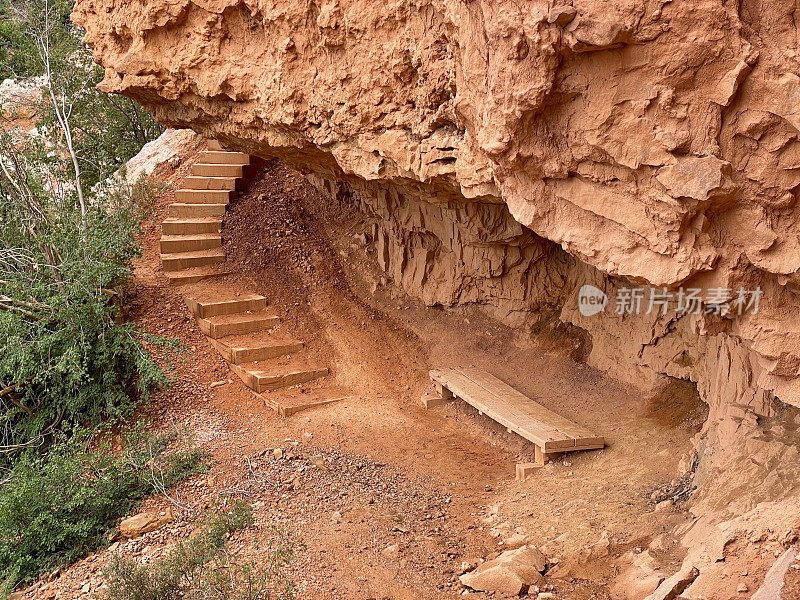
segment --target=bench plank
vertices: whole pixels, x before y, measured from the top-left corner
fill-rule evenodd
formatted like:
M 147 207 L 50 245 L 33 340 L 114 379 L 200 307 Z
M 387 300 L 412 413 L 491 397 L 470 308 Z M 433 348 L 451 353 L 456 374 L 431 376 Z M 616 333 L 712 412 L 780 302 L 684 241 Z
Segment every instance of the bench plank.
M 537 422 L 533 423 L 526 422 L 524 415 L 516 411 L 502 411 L 502 402 L 483 388 L 454 369 L 431 371 L 431 378 L 448 388 L 458 397 L 499 423 L 538 445 L 543 446 L 552 442 L 554 438 L 572 444 L 570 440 L 557 431 Z M 523 423 L 525 427 L 520 427 L 518 423 Z
M 560 452 L 600 448 L 604 447 L 604 439 L 585 428 L 559 415 L 539 404 L 499 379 L 484 371 L 473 368 L 458 368 L 456 369 L 438 369 L 430 372 L 431 379 L 494 420 L 540 447 L 544 453 Z
M 547 432 L 548 442 L 567 447 L 574 444 L 572 437 L 559 429 L 550 418 L 554 414 L 534 401 L 510 388 L 506 390 L 507 385 L 499 380 L 491 381 L 492 376 L 485 372 L 465 369 L 456 369 L 464 376 L 474 382 L 484 390 L 484 394 L 490 394 L 499 402 L 494 407 L 494 412 L 500 412 L 515 423 L 516 427 L 512 427 L 512 429 L 525 431 L 534 427 Z
M 549 425 L 568 437 L 577 439 L 588 438 L 596 438 L 595 434 L 586 428 L 579 425 L 537 403 L 503 381 L 487 372 L 472 368 L 459 368 L 458 371 L 503 399 L 513 406 L 522 406 L 525 413 L 536 418 L 540 418 Z

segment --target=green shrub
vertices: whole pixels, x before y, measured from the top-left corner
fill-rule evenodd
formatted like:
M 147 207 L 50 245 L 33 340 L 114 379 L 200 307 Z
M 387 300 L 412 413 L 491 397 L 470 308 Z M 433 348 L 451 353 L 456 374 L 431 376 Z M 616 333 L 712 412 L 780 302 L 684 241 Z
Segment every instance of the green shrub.
M 235 502 L 232 507 L 213 513 L 199 528 L 199 533 L 177 543 L 168 555 L 149 564 L 115 555 L 104 570 L 108 588 L 105 595 L 108 600 L 159 600 L 184 598 L 188 600 L 266 600 L 270 598 L 288 598 L 291 594 L 291 588 L 283 573 L 283 568 L 293 556 L 294 542 L 284 535 L 278 535 L 279 543 L 274 544 L 270 552 L 262 552 L 264 563 L 260 568 L 253 562 L 240 563 L 225 552 L 225 541 L 230 534 L 252 524 L 252 515 L 248 506 L 242 502 Z
M 106 417 L 130 414 L 134 401 L 167 380 L 142 346 L 143 334 L 133 325 L 121 324 L 119 291 L 131 274 L 131 259 L 138 255 L 137 218 L 151 207 L 157 188 L 144 180 L 117 189 L 112 196 L 88 191 L 108 178 L 162 130 L 135 102 L 101 93 L 96 87 L 104 71 L 92 62 L 90 50 L 82 43 L 82 31 L 69 21 L 73 0 L 0 0 L 0 77 L 31 77 L 48 73 L 37 113 L 38 135 L 18 137 L 11 127 L 0 130 L 0 457 L 22 448 L 45 445 L 47 436 L 59 429 L 66 430 L 88 418 L 96 422 Z
M 143 336 L 135 325 L 119 323 L 120 305 L 110 301 L 130 274 L 130 259 L 138 253 L 135 235 L 137 227 L 127 211 L 91 209 L 84 220 L 76 212 L 52 210 L 33 236 L 26 230 L 27 216 L 15 202 L 0 202 L 0 310 L 0 390 L 18 384 L 13 393 L 0 398 L 0 446 L 32 445 L 57 428 L 68 429 L 88 418 L 95 422 L 109 416 L 123 416 L 130 413 L 137 398 L 146 397 L 150 390 L 167 382 L 166 377 L 142 346 Z
M 160 180 L 147 176 L 143 172 L 134 182 L 130 187 L 129 195 L 130 197 L 130 203 L 140 215 L 146 215 L 150 212 L 158 196 L 170 188 L 169 184 Z
M 45 455 L 23 454 L 0 489 L 0 579 L 10 587 L 19 582 L 31 581 L 43 572 L 77 559 L 107 542 L 106 532 L 115 526 L 120 517 L 128 514 L 144 496 L 158 491 L 203 468 L 203 453 L 195 447 L 181 447 L 173 452 L 167 452 L 170 442 L 177 438 L 176 433 L 143 434 L 138 428 L 129 436 L 123 452 L 113 454 L 105 447 L 92 451 L 86 449 L 83 435 L 73 436 L 72 440 L 56 444 Z
M 241 561 L 235 554 L 223 552 L 204 568 L 200 569 L 192 579 L 183 597 L 186 600 L 285 600 L 293 597 L 294 587 L 285 569 L 294 556 L 297 542 L 274 528 L 271 537 L 268 541 L 259 540 L 259 560 Z

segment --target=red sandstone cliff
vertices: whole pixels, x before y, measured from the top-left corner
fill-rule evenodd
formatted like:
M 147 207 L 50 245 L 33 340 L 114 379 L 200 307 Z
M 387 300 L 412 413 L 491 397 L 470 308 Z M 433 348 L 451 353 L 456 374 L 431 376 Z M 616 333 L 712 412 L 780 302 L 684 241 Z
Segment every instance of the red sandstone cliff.
M 525 326 L 547 312 L 587 331 L 592 341 L 590 363 L 640 384 L 654 374 L 691 379 L 712 408 L 704 442 L 732 447 L 753 433 L 751 452 L 773 455 L 754 433 L 758 418 L 774 414 L 774 396 L 800 406 L 800 205 L 800 44 L 795 1 L 651 0 L 496 1 L 420 0 L 416 1 L 78 0 L 74 16 L 106 72 L 104 88 L 137 99 L 165 125 L 192 128 L 233 148 L 266 157 L 277 156 L 303 171 L 324 191 L 356 203 L 374 217 L 377 258 L 394 282 L 431 304 L 481 303 L 507 321 Z M 577 311 L 576 290 L 590 282 L 612 296 L 632 285 L 763 290 L 759 313 L 699 314 L 582 315 Z M 738 475 L 758 479 L 763 465 L 746 464 Z

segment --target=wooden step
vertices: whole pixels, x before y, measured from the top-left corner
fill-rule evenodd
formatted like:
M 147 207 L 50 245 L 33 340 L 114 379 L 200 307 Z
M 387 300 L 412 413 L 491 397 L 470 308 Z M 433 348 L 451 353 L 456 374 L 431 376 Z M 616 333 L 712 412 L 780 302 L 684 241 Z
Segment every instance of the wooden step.
M 312 390 L 297 390 L 274 392 L 259 395 L 267 406 L 279 412 L 282 417 L 288 417 L 300 411 L 340 401 L 352 400 L 353 396 L 348 390 L 338 387 Z
M 176 271 L 189 268 L 218 264 L 224 261 L 225 257 L 224 251 L 220 248 L 196 251 L 190 252 L 184 252 L 161 254 L 162 268 L 166 271 Z
M 184 235 L 207 234 L 217 234 L 221 232 L 222 224 L 222 220 L 218 218 L 179 218 L 169 217 L 162 222 L 162 235 Z
M 201 281 L 209 279 L 223 277 L 231 274 L 230 271 L 221 270 L 212 266 L 198 267 L 177 271 L 171 271 L 165 272 L 165 276 L 168 278 L 170 285 L 176 286 L 192 284 Z
M 221 144 L 221 143 L 216 140 L 212 139 L 211 139 L 207 141 L 207 146 L 208 150 L 225 150 Z
M 195 204 L 226 204 L 230 201 L 233 191 L 221 189 L 180 189 L 175 192 L 175 200 L 180 203 Z
M 214 339 L 235 335 L 241 335 L 268 330 L 274 327 L 280 322 L 280 318 L 263 311 L 257 311 L 215 316 L 198 320 L 201 331 L 206 335 Z
M 326 367 L 319 367 L 310 365 L 304 362 L 293 360 L 278 359 L 270 361 L 262 361 L 258 363 L 248 363 L 240 365 L 231 365 L 232 369 L 242 380 L 246 386 L 258 393 L 281 388 L 310 382 L 328 376 L 330 370 Z
M 191 166 L 191 172 L 193 176 L 220 177 L 228 177 L 241 178 L 245 176 L 245 167 L 241 165 L 225 164 L 218 164 L 196 163 Z
M 207 150 L 199 153 L 198 162 L 204 164 L 225 164 L 246 165 L 250 164 L 251 160 L 249 155 L 245 153 L 226 151 Z
M 208 234 L 180 235 L 162 235 L 160 242 L 160 249 L 162 253 L 177 253 L 211 249 L 221 247 L 221 236 L 218 232 Z
M 258 337 L 252 336 L 234 336 L 211 341 L 227 361 L 233 364 L 240 364 L 271 359 L 298 352 L 304 347 L 303 342 L 280 336 L 273 336 L 263 335 Z
M 241 180 L 236 177 L 202 176 L 197 176 L 194 175 L 185 177 L 183 185 L 184 189 L 199 190 L 225 190 L 232 191 L 236 189 L 238 184 Z
M 265 310 L 267 305 L 267 299 L 257 294 L 243 294 L 237 297 L 214 299 L 200 299 L 188 296 L 184 299 L 191 313 L 198 319 L 206 319 L 217 316 L 260 311 Z
M 226 204 L 201 204 L 179 203 L 172 203 L 168 208 L 169 216 L 174 217 L 203 218 L 210 217 L 223 217 L 227 206 Z

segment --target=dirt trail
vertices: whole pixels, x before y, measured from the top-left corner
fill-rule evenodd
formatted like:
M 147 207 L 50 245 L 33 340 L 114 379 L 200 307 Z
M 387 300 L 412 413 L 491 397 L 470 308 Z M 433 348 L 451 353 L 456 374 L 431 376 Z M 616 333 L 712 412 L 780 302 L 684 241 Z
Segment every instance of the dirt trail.
M 268 524 L 282 525 L 307 545 L 292 565 L 300 598 L 440 598 L 461 595 L 460 566 L 501 552 L 503 539 L 520 532 L 542 547 L 557 565 L 552 582 L 561 598 L 606 598 L 615 555 L 648 542 L 687 517 L 677 506 L 654 514 L 649 494 L 675 477 L 677 464 L 703 420 L 703 406 L 690 391 L 671 397 L 669 411 L 587 367 L 554 350 L 559 342 L 530 340 L 484 316 L 479 309 L 429 309 L 386 286 L 371 284 L 380 278 L 360 236 L 368 225 L 348 209 L 328 206 L 303 177 L 278 163 L 269 163 L 243 196 L 231 204 L 222 234 L 229 268 L 241 273 L 232 282 L 267 297 L 288 332 L 308 341 L 309 351 L 325 357 L 333 366 L 331 379 L 352 389 L 356 399 L 281 418 L 240 382 L 199 330 L 177 291 L 167 285 L 159 267 L 158 228 L 172 192 L 166 192 L 143 227 L 144 254 L 137 263 L 128 314 L 151 333 L 180 338 L 187 351 L 172 354 L 174 385 L 160 392 L 139 412 L 156 426 L 185 425 L 212 455 L 212 471 L 180 485 L 174 493 L 182 505 L 170 527 L 112 548 L 130 556 L 153 557 L 164 553 L 173 540 L 191 530 L 191 519 L 222 492 L 244 495 L 255 507 L 259 530 L 237 534 L 231 544 L 241 555 L 256 555 Z M 456 364 L 465 360 L 496 374 L 543 404 L 607 437 L 606 450 L 576 453 L 550 464 L 524 483 L 513 481 L 515 461 L 532 459 L 532 446 L 459 403 L 426 412 L 418 400 L 430 386 L 426 373 L 432 366 Z M 99 588 L 106 550 L 82 561 L 51 582 L 39 582 L 28 597 L 86 597 Z M 681 555 L 672 542 L 661 540 L 658 553 L 663 565 L 675 566 Z M 160 173 L 174 183 L 184 176 L 191 157 L 177 170 Z M 154 497 L 147 505 L 166 507 L 168 500 Z

